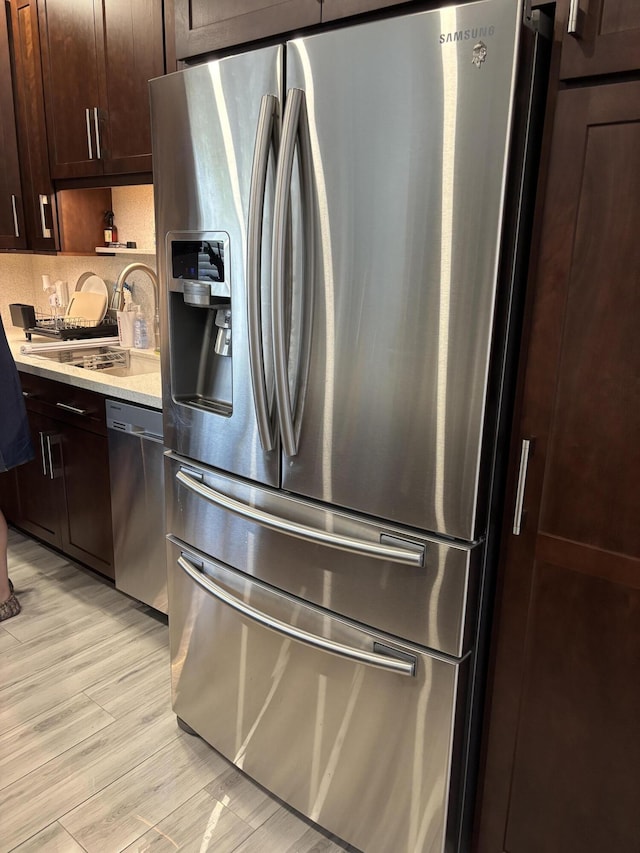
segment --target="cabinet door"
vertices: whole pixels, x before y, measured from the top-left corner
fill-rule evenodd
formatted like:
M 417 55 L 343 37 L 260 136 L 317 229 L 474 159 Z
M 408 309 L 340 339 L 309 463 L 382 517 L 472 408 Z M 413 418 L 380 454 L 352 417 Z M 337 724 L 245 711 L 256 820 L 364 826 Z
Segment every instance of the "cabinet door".
M 62 547 L 65 553 L 109 577 L 114 578 L 108 445 L 106 437 L 65 423 L 62 440 L 62 456 L 63 460 L 67 515 L 62 530 Z
M 106 92 L 109 146 L 103 152 L 105 174 L 151 172 L 151 138 L 148 81 L 164 74 L 163 21 L 162 0 L 103 0 L 104 14 L 104 53 L 106 68 Z
M 38 4 L 46 114 L 51 174 L 54 179 L 102 175 L 103 170 L 102 147 L 108 147 L 104 125 L 104 83 L 99 76 L 103 69 L 102 48 L 96 37 L 96 15 L 94 11 L 94 0 L 76 0 L 72 4 L 66 0 L 42 0 Z
M 640 338 L 637 327 L 640 314 L 640 240 L 640 81 L 561 91 L 557 106 L 518 441 L 512 452 L 512 469 L 518 470 L 521 439 L 533 441 L 525 484 L 522 534 L 506 533 L 500 595 L 496 606 L 493 689 L 488 706 L 487 762 L 479 819 L 479 852 L 554 853 L 562 851 L 634 853 L 639 849 L 638 806 L 640 799 L 640 677 L 640 537 L 637 532 L 640 515 Z
M 62 544 L 61 529 L 65 511 L 64 483 L 61 458 L 62 424 L 40 413 L 29 411 L 29 421 L 35 456 L 33 460 L 15 469 L 18 488 L 18 501 L 16 522 L 18 526 L 50 545 L 61 548 Z
M 640 3 L 636 0 L 573 0 L 572 9 L 577 10 L 576 16 L 570 17 L 563 41 L 560 77 L 565 79 L 606 74 L 610 73 L 636 71 L 640 69 Z
M 393 6 L 404 2 L 404 0 L 323 0 L 322 5 L 322 21 L 325 22 L 357 14 Z
M 12 0 L 11 9 L 12 32 L 14 56 L 14 76 L 18 133 L 21 155 L 21 172 L 28 246 L 31 250 L 54 251 L 59 247 L 57 236 L 55 198 L 52 188 L 49 168 L 37 10 L 36 0 Z
M 316 0 L 243 0 L 175 0 L 176 59 L 184 59 L 223 48 L 283 33 L 320 23 L 321 17 L 321 4 Z
M 0 11 L 0 162 L 3 166 L 0 170 L 0 248 L 24 248 L 26 244 L 22 211 L 22 200 L 12 82 L 12 76 L 7 17 L 8 8 L 4 3 Z

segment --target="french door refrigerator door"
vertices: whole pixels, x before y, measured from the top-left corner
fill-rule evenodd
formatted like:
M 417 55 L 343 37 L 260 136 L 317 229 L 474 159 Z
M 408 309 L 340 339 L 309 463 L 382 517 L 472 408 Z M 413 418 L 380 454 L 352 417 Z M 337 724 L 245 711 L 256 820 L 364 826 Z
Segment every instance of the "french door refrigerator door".
M 450 781 L 464 716 L 467 663 L 433 655 L 374 631 L 366 630 L 251 579 L 171 537 L 169 547 L 171 616 L 170 627 L 173 708 L 178 716 L 241 769 L 310 818 L 368 853 L 433 853 L 445 850 L 448 834 L 457 821 L 456 785 Z
M 485 0 L 341 29 L 288 42 L 282 149 L 288 144 L 288 110 L 306 114 L 314 187 L 315 274 L 312 289 L 294 262 L 295 286 L 313 294 L 311 356 L 299 434 L 284 443 L 282 486 L 288 491 L 451 537 L 474 541 L 484 530 L 481 510 L 483 455 L 491 429 L 486 429 L 492 338 L 517 49 L 522 12 L 520 0 Z M 286 382 L 277 382 L 280 417 L 286 416 Z M 276 366 L 276 379 L 287 375 Z
M 152 119 L 156 224 L 161 295 L 164 434 L 166 445 L 188 456 L 252 479 L 277 485 L 279 481 L 279 454 L 273 415 L 269 309 L 271 228 L 282 87 L 283 46 L 275 46 L 212 62 L 150 81 Z M 270 443 L 260 437 L 259 428 L 271 432 Z M 262 405 L 261 417 L 257 416 L 256 394 Z

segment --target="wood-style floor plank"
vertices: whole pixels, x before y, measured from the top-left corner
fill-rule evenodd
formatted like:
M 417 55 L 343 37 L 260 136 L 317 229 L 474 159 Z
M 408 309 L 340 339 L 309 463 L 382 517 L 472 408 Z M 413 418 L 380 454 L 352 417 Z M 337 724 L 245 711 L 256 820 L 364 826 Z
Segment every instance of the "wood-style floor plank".
M 89 688 L 98 682 L 112 676 L 157 650 L 160 644 L 167 644 L 167 627 L 151 622 L 143 627 L 136 622 L 103 641 L 68 657 L 59 663 L 53 663 L 48 669 L 40 671 L 0 691 L 0 730 L 20 724 Z
M 254 783 L 243 773 L 227 762 L 223 772 L 212 781 L 205 789 L 214 799 L 223 803 L 245 822 L 255 829 L 261 826 L 280 809 L 281 803 L 267 792 Z
M 122 853 L 172 853 L 177 850 L 198 853 L 338 853 L 351 850 L 283 805 L 201 740 L 179 730 L 171 706 L 167 620 L 117 591 L 112 584 L 17 532 L 10 531 L 9 566 L 23 612 L 0 627 L 0 853 Z
M 205 788 L 199 792 L 126 849 L 127 853 L 174 853 L 178 850 L 182 853 L 200 853 L 205 850 L 209 853 L 233 853 L 241 842 L 252 833 L 253 829 L 229 809 L 210 795 Z
M 170 694 L 170 662 L 169 649 L 164 647 L 123 668 L 113 677 L 101 681 L 85 690 L 85 694 L 115 718 L 121 718 L 136 708 L 140 703 L 141 696 L 148 703 L 155 702 L 159 703 L 166 702 Z
M 163 820 L 174 810 L 188 801 L 217 775 L 222 760 L 201 740 L 181 732 L 176 738 L 125 774 L 60 819 L 61 825 L 90 853 L 101 853 L 107 849 L 121 850 L 130 845 L 150 828 Z
M 0 627 L 0 652 L 1 654 L 4 650 L 16 645 L 19 644 L 19 640 L 14 636 L 2 627 Z
M 7 844 L 7 850 L 24 841 L 41 828 L 64 815 L 139 765 L 180 735 L 168 704 L 159 707 L 155 705 L 143 705 L 135 712 L 103 729 L 27 775 L 3 791 L 3 824 L 2 843 Z
M 51 824 L 33 836 L 28 840 L 13 849 L 12 853 L 48 853 L 86 853 L 83 849 L 66 831 L 59 823 L 56 822 Z
M 40 715 L 32 718 L 29 722 L 0 735 L 0 790 L 15 782 L 107 726 L 114 722 L 114 718 L 94 702 L 81 693 L 71 699 Z

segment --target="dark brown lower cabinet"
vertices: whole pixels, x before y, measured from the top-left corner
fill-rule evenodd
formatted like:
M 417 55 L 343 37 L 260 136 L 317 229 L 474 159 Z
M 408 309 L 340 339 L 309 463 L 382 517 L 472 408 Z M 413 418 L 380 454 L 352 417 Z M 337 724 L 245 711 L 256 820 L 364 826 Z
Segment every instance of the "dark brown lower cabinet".
M 518 432 L 512 448 L 512 470 L 518 471 L 523 440 L 530 441 L 520 536 L 512 534 L 513 514 L 509 514 L 494 622 L 493 661 L 487 709 L 484 773 L 478 803 L 475 849 L 483 853 L 638 853 L 640 847 L 640 432 L 640 81 L 618 83 L 561 91 L 558 97 Z M 511 487 L 513 506 L 517 475 Z
M 62 529 L 62 547 L 65 552 L 79 561 L 86 563 L 109 577 L 114 578 L 108 446 L 108 442 L 105 436 L 67 424 L 64 429 L 62 443 L 66 505 L 66 517 Z
M 21 378 L 26 401 L 35 453 L 34 460 L 14 470 L 17 486 L 17 501 L 5 511 L 10 521 L 20 528 L 110 578 L 114 578 L 108 446 L 103 396 L 99 394 L 22 372 Z
M 18 487 L 18 497 L 16 515 L 14 519 L 22 528 L 48 544 L 58 548 L 62 548 L 62 519 L 65 514 L 65 500 L 61 453 L 62 424 L 51 418 L 36 411 L 29 411 L 29 421 L 35 457 L 32 461 L 21 466 L 15 470 Z

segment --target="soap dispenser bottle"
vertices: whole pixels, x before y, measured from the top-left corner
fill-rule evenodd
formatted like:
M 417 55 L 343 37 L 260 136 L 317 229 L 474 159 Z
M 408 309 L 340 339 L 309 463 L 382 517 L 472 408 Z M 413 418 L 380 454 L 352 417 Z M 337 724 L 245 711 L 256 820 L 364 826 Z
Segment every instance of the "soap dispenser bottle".
M 134 347 L 138 349 L 147 349 L 149 345 L 148 338 L 148 329 L 146 320 L 141 311 L 141 306 L 137 305 L 137 314 L 134 321 Z

